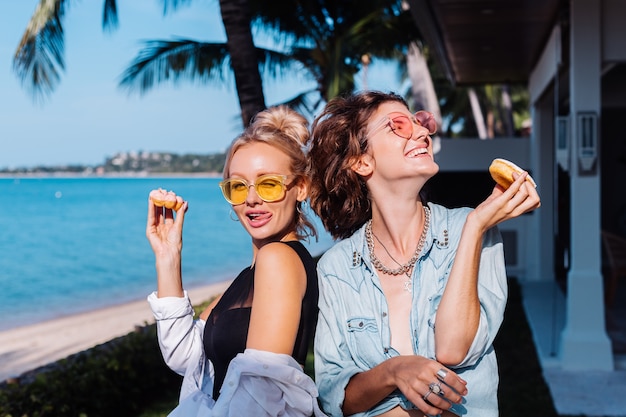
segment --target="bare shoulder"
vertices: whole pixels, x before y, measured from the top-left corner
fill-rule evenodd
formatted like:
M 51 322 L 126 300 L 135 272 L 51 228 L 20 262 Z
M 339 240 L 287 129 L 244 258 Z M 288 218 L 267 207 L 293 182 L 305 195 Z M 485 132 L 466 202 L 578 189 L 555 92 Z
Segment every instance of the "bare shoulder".
M 273 242 L 265 245 L 258 251 L 256 262 L 257 268 L 260 263 L 271 263 L 276 266 L 281 263 L 287 265 L 291 264 L 302 265 L 302 262 L 297 252 L 288 245 L 281 242 Z
M 262 247 L 258 252 L 255 263 L 255 283 L 262 283 L 271 280 L 274 284 L 279 283 L 286 285 L 293 285 L 306 287 L 306 272 L 303 264 L 297 252 L 289 246 L 280 242 L 273 242 Z

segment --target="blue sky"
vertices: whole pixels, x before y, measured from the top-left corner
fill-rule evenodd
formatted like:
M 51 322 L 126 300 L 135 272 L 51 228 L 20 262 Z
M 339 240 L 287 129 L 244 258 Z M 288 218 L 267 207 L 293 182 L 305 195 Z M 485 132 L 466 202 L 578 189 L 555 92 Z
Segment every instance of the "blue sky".
M 0 22 L 0 168 L 13 168 L 40 165 L 97 164 L 118 152 L 133 151 L 163 151 L 181 153 L 221 153 L 241 130 L 236 92 L 232 76 L 227 85 L 195 84 L 189 81 L 158 86 L 145 94 L 130 93 L 117 87 L 120 76 L 139 51 L 142 40 L 181 37 L 211 41 L 225 41 L 225 36 L 219 13 L 218 0 L 198 1 L 164 17 L 158 0 L 118 0 L 119 29 L 111 33 L 103 33 L 101 25 L 103 0 L 72 1 L 64 20 L 66 69 L 56 90 L 43 102 L 34 101 L 27 89 L 23 88 L 12 70 L 12 58 L 21 37 L 39 0 L 3 1 Z M 293 74 L 282 80 L 263 80 L 266 104 L 271 105 L 291 97 L 303 89 L 315 86 L 301 74 Z M 399 83 L 395 70 L 383 65 L 372 65 L 368 75 L 368 87 L 398 91 Z

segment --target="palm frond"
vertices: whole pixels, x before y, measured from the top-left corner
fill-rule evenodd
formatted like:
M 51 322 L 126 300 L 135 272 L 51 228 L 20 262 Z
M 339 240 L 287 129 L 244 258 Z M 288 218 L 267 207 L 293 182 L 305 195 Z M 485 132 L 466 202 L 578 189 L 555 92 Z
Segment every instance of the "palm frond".
M 353 91 L 355 84 L 354 76 L 361 70 L 363 56 L 368 55 L 376 59 L 403 62 L 408 45 L 412 41 L 419 40 L 420 35 L 414 24 L 409 12 L 402 9 L 400 1 L 378 0 L 348 0 L 340 2 L 312 0 L 296 0 L 291 7 L 266 6 L 257 13 L 257 23 L 276 31 L 281 34 L 280 40 L 285 41 L 287 53 L 317 81 L 319 91 L 325 99 Z
M 193 0 L 161 0 L 161 2 L 163 6 L 163 14 L 166 15 L 171 9 L 171 11 L 175 11 L 180 5 L 186 5 L 190 4 Z
M 112 31 L 118 28 L 119 22 L 117 13 L 117 9 L 116 0 L 104 0 L 103 18 L 102 25 L 104 31 Z
M 287 53 L 265 48 L 256 47 L 259 61 L 259 72 L 265 76 L 276 77 L 282 77 L 294 72 L 302 70 L 303 66 L 302 64 L 293 53 Z
M 231 74 L 229 64 L 230 58 L 226 43 L 209 43 L 183 39 L 172 41 L 162 40 L 148 41 L 135 59 L 121 77 L 120 86 L 132 90 L 138 90 L 143 93 L 160 83 L 171 80 L 175 82 L 184 79 L 203 82 L 215 80 L 226 81 Z M 302 69 L 302 64 L 293 58 L 290 54 L 264 48 L 256 48 L 259 70 L 264 76 L 275 77 L 285 76 L 294 71 Z
M 13 69 L 24 87 L 28 89 L 36 99 L 50 94 L 60 82 L 60 73 L 65 69 L 64 54 L 64 35 L 62 21 L 66 8 L 69 4 L 69 0 L 41 0 L 34 12 L 16 50 L 13 61 Z
M 302 92 L 291 98 L 283 102 L 273 104 L 276 105 L 285 105 L 303 114 L 313 117 L 316 115 L 323 100 L 317 89 L 316 88 Z
M 390 11 L 386 10 L 377 10 L 372 12 L 346 29 L 344 36 L 348 44 L 360 47 L 360 53 L 366 52 L 377 57 L 381 58 L 402 60 L 408 48 L 408 45 L 412 42 L 421 40 L 421 36 L 410 16 L 409 12 L 402 12 L 397 15 Z M 384 43 L 379 40 L 384 38 Z
M 182 78 L 204 82 L 215 80 L 224 81 L 230 74 L 228 49 L 225 43 L 211 43 L 201 42 L 185 39 L 161 40 L 146 41 L 142 50 L 122 75 L 119 85 L 131 91 L 136 90 L 143 94 L 158 84 L 168 81 L 176 82 Z

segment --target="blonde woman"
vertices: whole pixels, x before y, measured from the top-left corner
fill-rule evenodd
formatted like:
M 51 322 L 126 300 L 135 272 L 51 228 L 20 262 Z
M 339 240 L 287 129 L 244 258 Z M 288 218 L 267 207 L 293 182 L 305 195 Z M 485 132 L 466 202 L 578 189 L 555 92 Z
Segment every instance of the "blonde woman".
M 303 150 L 309 138 L 308 123 L 304 117 L 286 107 L 275 107 L 259 113 L 251 125 L 232 144 L 227 154 L 221 190 L 241 224 L 252 238 L 252 258 L 221 297 L 216 300 L 194 322 L 191 304 L 183 288 L 181 271 L 182 230 L 187 207 L 187 202 L 176 212 L 149 204 L 146 235 L 156 256 L 157 290 L 148 298 L 157 320 L 160 347 L 166 362 L 176 372 L 185 375 L 180 397 L 181 403 L 171 415 L 275 415 L 279 413 L 296 416 L 320 415 L 314 382 L 303 372 L 308 347 L 313 336 L 317 314 L 318 291 L 314 260 L 300 241 L 308 236 L 317 236 L 314 228 L 300 208 L 308 196 L 309 179 L 306 172 L 307 159 Z

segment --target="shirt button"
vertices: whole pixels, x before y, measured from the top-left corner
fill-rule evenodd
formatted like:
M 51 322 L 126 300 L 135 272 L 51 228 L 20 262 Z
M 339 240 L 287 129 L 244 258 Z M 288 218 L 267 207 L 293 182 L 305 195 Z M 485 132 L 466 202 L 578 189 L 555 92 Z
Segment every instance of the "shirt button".
M 382 314 L 382 317 L 386 317 L 387 315 L 386 311 L 385 313 L 384 311 Z
M 359 325 L 359 327 L 363 327 L 364 324 L 362 323 L 364 322 L 360 322 Z

